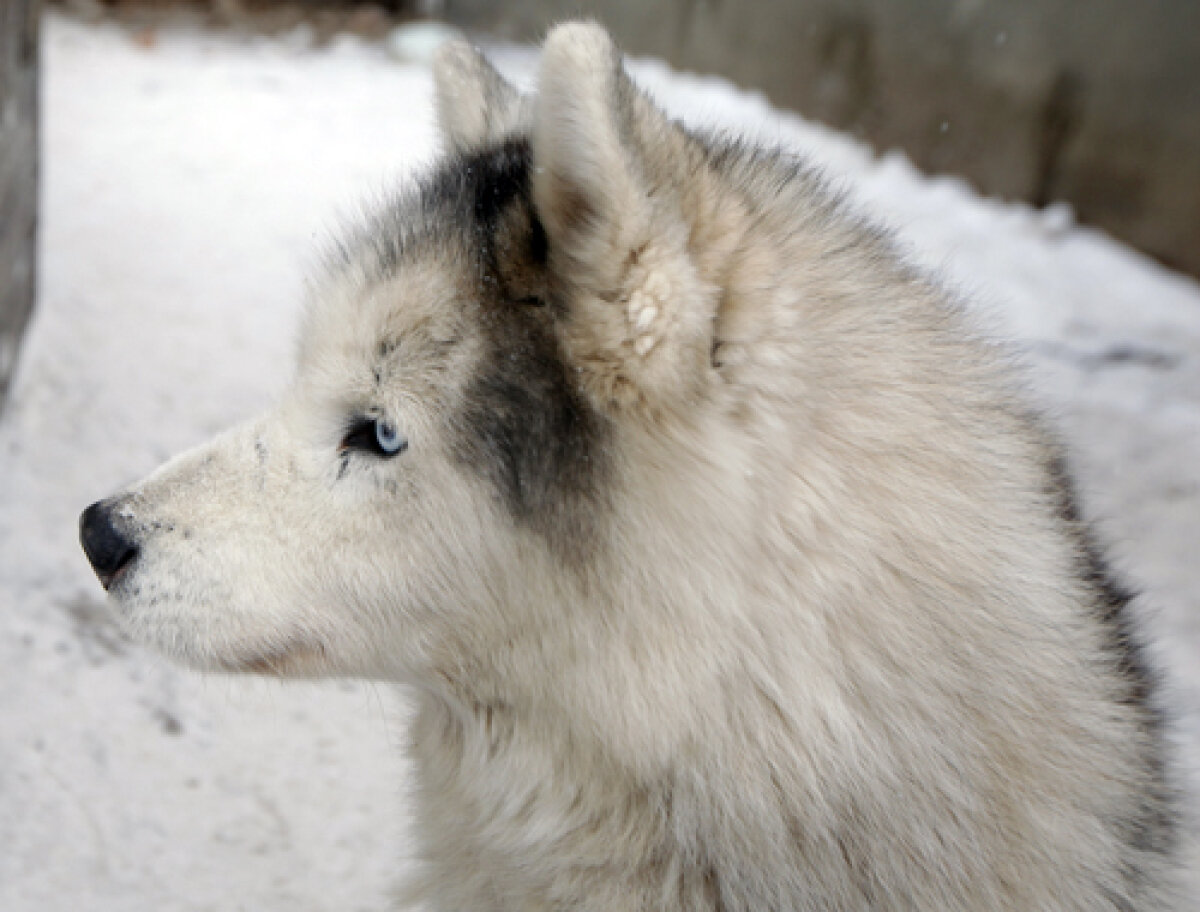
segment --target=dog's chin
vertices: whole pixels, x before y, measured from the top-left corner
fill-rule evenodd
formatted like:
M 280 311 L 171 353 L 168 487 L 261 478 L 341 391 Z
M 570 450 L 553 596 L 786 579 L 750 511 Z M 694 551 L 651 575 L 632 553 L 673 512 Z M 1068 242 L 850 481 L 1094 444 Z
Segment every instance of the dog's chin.
M 174 637 L 164 643 L 163 639 L 143 636 L 136 638 L 144 644 L 172 661 L 198 671 L 209 673 L 264 676 L 282 678 L 313 678 L 330 676 L 331 670 L 324 646 L 314 641 L 297 639 L 282 642 L 277 639 L 261 644 L 223 644 L 219 646 L 199 642 L 185 643 Z
M 209 672 L 307 678 L 327 676 L 332 672 L 326 646 L 312 635 L 296 633 L 291 635 L 270 634 L 255 636 L 245 631 L 215 638 L 212 625 L 194 624 L 188 618 L 215 618 L 222 613 L 214 606 L 191 606 L 184 612 L 163 614 L 161 605 L 147 604 L 143 590 L 139 587 L 133 574 L 123 574 L 113 580 L 108 593 L 108 606 L 125 635 L 134 642 L 155 652 L 174 662 L 198 671 Z M 164 600 L 161 594 L 155 601 Z
M 329 674 L 329 665 L 323 645 L 312 640 L 296 639 L 280 645 L 274 645 L 256 650 L 249 650 L 243 654 L 229 659 L 220 659 L 218 670 L 238 674 L 253 674 L 277 677 L 320 677 Z

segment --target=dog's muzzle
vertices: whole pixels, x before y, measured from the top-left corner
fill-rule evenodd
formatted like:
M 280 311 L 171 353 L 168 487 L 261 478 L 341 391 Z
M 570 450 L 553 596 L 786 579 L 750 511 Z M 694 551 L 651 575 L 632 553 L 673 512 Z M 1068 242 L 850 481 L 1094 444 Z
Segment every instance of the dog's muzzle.
M 136 556 L 138 551 L 137 545 L 114 524 L 112 506 L 102 501 L 93 504 L 83 511 L 80 518 L 80 539 L 82 547 L 103 587 L 108 590 L 122 571 L 126 569 Z

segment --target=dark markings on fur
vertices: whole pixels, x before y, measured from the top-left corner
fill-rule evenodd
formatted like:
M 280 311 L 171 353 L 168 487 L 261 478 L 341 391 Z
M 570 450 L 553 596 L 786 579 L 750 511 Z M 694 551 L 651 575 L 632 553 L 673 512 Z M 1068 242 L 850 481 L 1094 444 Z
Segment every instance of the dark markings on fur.
M 488 340 L 486 353 L 465 396 L 467 406 L 458 443 L 458 457 L 494 484 L 512 515 L 568 547 L 580 541 L 593 518 L 606 426 L 575 386 L 573 375 L 565 362 L 548 312 L 523 305 L 529 300 L 546 300 L 546 235 L 532 207 L 529 181 L 530 155 L 527 143 L 513 141 L 471 157 L 468 167 L 475 180 L 472 209 L 479 271 L 480 322 Z
M 533 217 L 530 230 L 529 241 L 529 251 L 531 259 L 537 264 L 543 265 L 547 262 L 548 254 L 548 239 L 541 221 Z M 540 304 L 544 303 L 541 299 L 533 298 L 534 303 Z
M 466 394 L 467 406 L 457 452 L 460 459 L 494 484 L 513 516 L 554 536 L 576 537 L 597 491 L 596 476 L 603 466 L 598 465 L 604 431 L 600 420 L 574 391 L 553 339 L 531 320 L 507 320 L 492 327 L 493 348 Z
M 527 143 L 514 141 L 470 155 L 458 166 L 475 179 L 470 187 L 473 212 L 477 227 L 485 229 L 495 225 L 501 215 L 515 202 L 528 200 L 530 156 Z
M 1051 459 L 1049 469 L 1051 491 L 1057 502 L 1058 515 L 1076 539 L 1082 556 L 1081 576 L 1098 596 L 1097 603 L 1102 621 L 1113 634 L 1112 646 L 1119 659 L 1119 668 L 1130 685 L 1130 700 L 1139 705 L 1147 704 L 1155 684 L 1154 676 L 1142 656 L 1142 648 L 1135 638 L 1130 620 L 1128 607 L 1134 594 L 1114 578 L 1090 528 L 1085 523 L 1077 504 L 1077 500 L 1064 455 L 1057 452 Z
M 1169 855 L 1176 846 L 1178 825 L 1173 792 L 1167 780 L 1165 759 L 1162 752 L 1164 720 L 1156 700 L 1159 684 L 1158 676 L 1146 659 L 1144 647 L 1134 628 L 1130 605 L 1134 594 L 1114 578 L 1093 532 L 1081 515 L 1064 453 L 1055 452 L 1048 466 L 1050 492 L 1056 503 L 1060 520 L 1076 541 L 1080 558 L 1079 575 L 1094 593 L 1097 612 L 1107 636 L 1106 647 L 1126 685 L 1123 701 L 1136 712 L 1143 737 L 1142 757 L 1147 778 L 1153 785 L 1145 794 L 1139 811 L 1129 818 L 1113 822 L 1127 844 L 1143 853 Z M 1140 885 L 1150 874 L 1135 868 L 1129 862 L 1121 872 L 1127 883 Z
M 424 250 L 461 251 L 466 280 L 475 290 L 463 304 L 484 339 L 483 354 L 464 397 L 465 408 L 454 420 L 453 454 L 464 467 L 491 482 L 511 516 L 538 531 L 566 553 L 582 548 L 597 515 L 598 474 L 603 472 L 607 422 L 593 410 L 576 386 L 573 373 L 565 364 L 554 327 L 555 307 L 529 306 L 550 303 L 546 271 L 549 241 L 532 205 L 530 182 L 531 156 L 528 140 L 514 139 L 489 148 L 452 157 L 369 222 L 336 253 L 347 263 L 365 263 L 381 277 L 402 270 L 406 261 L 420 259 Z

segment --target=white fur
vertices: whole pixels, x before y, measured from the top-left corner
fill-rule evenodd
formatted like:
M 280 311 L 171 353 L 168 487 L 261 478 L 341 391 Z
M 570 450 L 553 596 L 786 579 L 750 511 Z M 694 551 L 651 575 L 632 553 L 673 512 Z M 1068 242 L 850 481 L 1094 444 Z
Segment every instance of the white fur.
M 532 200 L 549 238 L 549 291 L 563 306 L 552 327 L 582 396 L 610 427 L 593 535 L 577 551 L 512 518 L 487 481 L 456 461 L 453 433 L 486 344 L 470 317 L 461 251 L 445 249 L 380 280 L 369 267 L 341 269 L 320 289 L 307 322 L 297 383 L 276 410 L 171 463 L 118 500 L 141 552 L 112 592 L 115 611 L 135 638 L 205 668 L 375 677 L 405 683 L 419 707 L 412 733 L 423 866 L 413 893 L 439 910 L 1077 910 L 1167 909 L 1173 861 L 1169 851 L 1136 850 L 1119 831 L 1153 796 L 1155 740 L 1109 648 L 1095 588 L 1082 577 L 1080 531 L 1060 515 L 1045 467 L 1054 450 L 1027 414 L 996 351 L 973 338 L 941 290 L 897 261 L 884 240 L 836 210 L 811 177 L 738 149 L 720 159 L 657 112 L 631 84 L 603 30 L 574 23 L 548 36 L 535 100 L 523 99 L 465 46 L 438 58 L 438 101 L 449 146 L 467 152 L 529 131 L 533 157 Z M 411 441 L 394 461 L 337 453 L 348 413 L 385 414 Z

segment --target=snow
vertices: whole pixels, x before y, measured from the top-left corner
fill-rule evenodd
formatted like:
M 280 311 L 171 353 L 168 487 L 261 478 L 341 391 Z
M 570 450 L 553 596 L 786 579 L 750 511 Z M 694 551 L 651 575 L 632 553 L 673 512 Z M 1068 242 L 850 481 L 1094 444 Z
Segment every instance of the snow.
M 14 399 L 0 428 L 0 605 L 0 908 L 7 910 L 349 910 L 381 908 L 406 856 L 402 709 L 384 689 L 356 682 L 280 683 L 196 675 L 128 645 L 107 625 L 100 591 L 75 541 L 79 509 L 152 468 L 168 455 L 265 406 L 287 381 L 305 271 L 320 240 L 347 213 L 434 155 L 428 67 L 397 63 L 379 45 L 345 37 L 315 49 L 304 29 L 272 40 L 179 26 L 142 31 L 109 23 L 87 25 L 54 13 L 44 29 L 44 184 L 39 306 L 23 352 Z M 1169 675 L 1190 776 L 1200 763 L 1200 288 L 1093 230 L 1076 227 L 1067 207 L 1043 212 L 980 198 L 958 179 L 922 177 L 900 154 L 875 155 L 853 140 L 773 110 L 761 98 L 716 79 L 678 74 L 645 60 L 634 71 L 665 107 L 695 123 L 717 124 L 805 151 L 870 212 L 895 225 L 914 258 L 938 270 L 970 299 L 995 332 L 1029 354 L 1029 384 L 1063 429 L 1082 476 L 1089 514 L 1099 517 L 1120 564 L 1146 593 L 1143 604 Z M 531 52 L 496 46 L 501 66 L 527 82 Z

